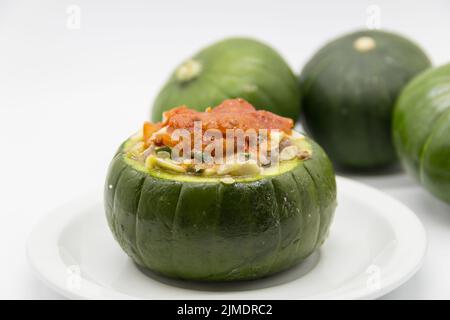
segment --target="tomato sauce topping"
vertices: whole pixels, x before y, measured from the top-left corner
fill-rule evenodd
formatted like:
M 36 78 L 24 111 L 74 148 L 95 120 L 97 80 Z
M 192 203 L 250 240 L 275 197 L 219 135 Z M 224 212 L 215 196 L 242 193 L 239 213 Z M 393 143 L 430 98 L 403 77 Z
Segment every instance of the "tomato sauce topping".
M 164 113 L 165 119 L 162 124 L 163 126 L 167 125 L 170 130 L 177 129 L 185 129 L 193 131 L 195 121 L 201 121 L 203 131 L 210 129 L 217 129 L 224 133 L 229 129 L 240 129 L 244 130 L 252 129 L 256 130 L 263 129 L 277 129 L 286 133 L 289 135 L 294 124 L 292 119 L 282 117 L 268 111 L 262 110 L 257 110 L 249 103 L 242 98 L 224 100 L 220 105 L 213 108 L 208 108 L 206 112 L 202 112 L 190 109 L 185 106 L 181 106 L 170 110 Z

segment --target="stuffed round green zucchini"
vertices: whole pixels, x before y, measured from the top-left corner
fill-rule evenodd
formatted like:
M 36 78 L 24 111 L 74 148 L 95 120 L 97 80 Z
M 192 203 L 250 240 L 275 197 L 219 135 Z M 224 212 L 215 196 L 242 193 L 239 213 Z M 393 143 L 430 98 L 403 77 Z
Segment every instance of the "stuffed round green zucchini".
M 333 162 L 343 167 L 351 169 L 368 170 L 390 165 L 397 160 L 391 137 L 392 110 L 396 99 L 403 87 L 417 74 L 430 66 L 430 61 L 420 47 L 407 39 L 398 35 L 386 32 L 373 30 L 365 30 L 346 35 L 328 43 L 313 56 L 303 69 L 300 79 L 302 98 L 303 119 L 307 130 L 317 142 L 321 144 Z
M 241 164 L 223 165 L 200 164 L 200 170 L 189 161 L 178 162 L 171 160 L 168 150 L 167 129 L 173 116 L 160 125 L 147 124 L 142 131 L 123 143 L 111 162 L 105 185 L 105 210 L 110 229 L 123 250 L 139 265 L 166 276 L 185 279 L 209 281 L 227 281 L 259 278 L 290 267 L 307 257 L 324 243 L 336 206 L 336 189 L 334 172 L 331 164 L 323 150 L 310 139 L 288 129 L 280 134 L 279 166 L 261 165 L 259 160 L 252 162 L 246 160 Z M 266 120 L 274 115 L 265 112 L 260 119 Z M 142 145 L 151 137 L 153 144 Z M 220 114 L 220 120 L 228 116 Z
M 437 68 L 431 69 L 414 78 L 402 92 L 394 108 L 393 131 L 394 142 L 401 161 L 406 170 L 419 180 L 421 184 L 436 196 L 445 201 L 450 203 L 450 64 Z

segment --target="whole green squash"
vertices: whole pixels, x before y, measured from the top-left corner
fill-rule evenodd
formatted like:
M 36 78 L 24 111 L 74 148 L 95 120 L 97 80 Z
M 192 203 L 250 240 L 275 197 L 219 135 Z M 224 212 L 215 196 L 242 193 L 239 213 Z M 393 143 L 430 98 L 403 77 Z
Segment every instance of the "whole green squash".
M 416 177 L 421 183 L 426 188 L 436 196 L 445 201 L 450 203 L 450 64 L 429 70 L 421 74 L 408 84 L 402 92 L 397 102 L 394 110 L 393 129 L 394 142 L 402 163 L 407 171 Z
M 146 170 L 125 156 L 124 150 L 126 143 L 118 150 L 111 163 L 105 184 L 104 201 L 107 220 L 115 238 L 126 253 L 139 265 L 164 275 L 178 278 L 211 281 L 226 281 L 258 278 L 286 269 L 307 257 L 324 243 L 336 206 L 336 189 L 334 172 L 331 163 L 320 147 L 309 139 L 312 147 L 312 156 L 307 160 L 296 159 L 281 165 L 282 169 L 276 175 L 236 179 L 231 185 L 213 177 L 201 177 L 172 174 L 167 171 Z
M 366 30 L 352 33 L 331 41 L 318 51 L 306 65 L 301 73 L 300 80 L 302 99 L 303 117 L 305 128 L 326 151 L 333 162 L 342 167 L 353 169 L 367 170 L 389 165 L 397 159 L 392 142 L 391 126 L 392 112 L 395 101 L 401 90 L 412 77 L 430 66 L 430 61 L 419 47 L 403 37 L 387 32 Z
M 152 112 L 152 121 L 159 121 L 164 111 L 184 104 L 203 112 L 208 107 L 217 105 L 224 100 L 230 98 L 243 98 L 259 109 L 264 109 L 289 118 L 296 120 L 300 112 L 299 91 L 296 78 L 287 64 L 279 54 L 269 46 L 253 39 L 239 38 L 228 38 L 205 48 L 183 63 L 175 70 L 154 101 Z

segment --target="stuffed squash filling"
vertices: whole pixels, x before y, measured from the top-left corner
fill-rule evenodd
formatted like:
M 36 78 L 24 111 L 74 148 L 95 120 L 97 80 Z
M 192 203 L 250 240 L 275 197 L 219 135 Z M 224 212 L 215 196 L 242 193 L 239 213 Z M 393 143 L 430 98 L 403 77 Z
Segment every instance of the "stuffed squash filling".
M 244 176 L 261 175 L 276 170 L 283 161 L 305 160 L 311 157 L 312 153 L 311 147 L 303 135 L 293 130 L 293 121 L 264 110 L 256 110 L 253 106 L 243 99 L 230 99 L 213 108 L 208 108 L 203 112 L 196 111 L 183 106 L 172 109 L 163 114 L 163 120 L 158 123 L 145 122 L 141 130 L 129 139 L 125 145 L 126 157 L 138 163 L 147 170 L 162 170 L 174 173 L 204 176 Z

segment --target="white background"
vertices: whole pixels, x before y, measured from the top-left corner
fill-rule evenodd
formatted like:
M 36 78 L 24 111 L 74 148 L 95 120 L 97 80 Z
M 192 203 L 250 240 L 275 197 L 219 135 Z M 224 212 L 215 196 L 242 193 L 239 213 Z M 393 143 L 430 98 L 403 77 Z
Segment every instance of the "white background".
M 366 26 L 368 5 L 376 4 L 381 10 L 381 27 L 394 30 L 412 38 L 422 45 L 436 65 L 450 61 L 450 2 L 445 0 L 430 1 L 277 1 L 273 0 L 181 1 L 13 1 L 0 0 L 0 231 L 0 298 L 62 298 L 35 279 L 27 264 L 25 254 L 25 241 L 35 222 L 53 208 L 88 190 L 102 185 L 108 163 L 116 147 L 148 117 L 151 102 L 173 67 L 204 45 L 230 35 L 254 36 L 271 44 L 282 54 L 297 74 L 312 54 L 327 40 L 342 33 Z M 450 207 L 429 195 L 408 177 L 396 171 L 380 176 L 354 176 L 354 178 L 380 188 L 403 202 L 415 211 L 426 227 L 429 237 L 429 250 L 424 266 L 409 282 L 390 294 L 386 298 L 450 298 Z M 74 4 L 81 9 L 80 29 L 67 28 L 67 7 Z

